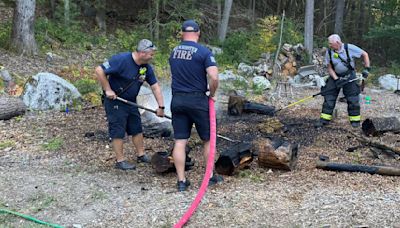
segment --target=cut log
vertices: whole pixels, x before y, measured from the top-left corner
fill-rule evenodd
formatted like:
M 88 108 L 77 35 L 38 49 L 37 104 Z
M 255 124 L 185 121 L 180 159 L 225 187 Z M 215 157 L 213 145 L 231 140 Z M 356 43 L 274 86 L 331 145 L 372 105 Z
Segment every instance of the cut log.
M 229 96 L 228 107 L 228 114 L 231 115 L 238 116 L 242 114 L 243 112 L 248 113 L 254 113 L 272 116 L 274 116 L 275 112 L 275 107 L 247 101 L 244 97 L 240 96 Z
M 389 150 L 395 153 L 400 155 L 400 147 L 391 146 L 383 144 L 383 143 L 376 140 L 370 139 L 364 136 L 361 136 L 349 131 L 349 133 L 353 135 L 358 140 L 364 144 L 370 146 L 378 148 L 384 150 Z
M 362 124 L 362 129 L 365 135 L 370 136 L 370 135 L 374 136 L 378 136 L 386 132 L 392 132 L 396 133 L 400 132 L 400 122 L 398 118 L 394 117 L 387 117 L 385 118 L 374 118 L 366 119 Z
M 174 163 L 173 157 L 172 156 L 172 152 L 162 151 L 161 152 L 157 152 L 152 156 L 151 161 L 152 166 L 154 170 L 158 173 L 162 173 L 175 172 L 176 170 Z M 188 155 L 191 149 L 187 146 L 185 150 L 186 150 L 186 154 L 185 171 L 189 170 L 194 166 L 194 162 L 192 160 Z
M 12 118 L 16 116 L 23 115 L 26 111 L 26 106 L 22 100 L 16 97 L 2 96 L 0 98 L 0 120 L 7 120 Z
M 221 152 L 219 157 L 216 163 L 215 164 L 215 169 L 217 173 L 224 175 L 231 175 L 234 173 L 235 169 L 239 169 L 243 168 L 247 166 L 251 163 L 253 159 L 253 155 L 251 151 L 252 147 L 253 146 L 249 143 L 238 143 L 234 145 Z
M 337 163 L 322 161 L 318 160 L 316 166 L 317 168 L 326 170 L 335 171 L 357 172 L 362 172 L 372 174 L 376 174 L 394 176 L 400 176 L 400 168 L 383 166 L 376 166 L 360 165 L 341 163 Z
M 258 153 L 258 162 L 260 167 L 265 167 L 286 170 L 290 171 L 294 169 L 297 163 L 298 157 L 298 144 L 292 144 L 285 140 L 280 139 L 278 140 L 272 141 L 269 139 L 259 139 L 255 144 L 255 149 Z

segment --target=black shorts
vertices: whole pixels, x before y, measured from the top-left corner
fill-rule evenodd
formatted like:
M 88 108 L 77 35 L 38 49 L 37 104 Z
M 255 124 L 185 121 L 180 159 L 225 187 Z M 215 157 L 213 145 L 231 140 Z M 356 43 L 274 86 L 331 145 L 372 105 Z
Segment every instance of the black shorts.
M 107 115 L 109 130 L 109 134 L 110 138 L 115 139 L 113 138 L 122 139 L 125 137 L 125 132 L 129 135 L 133 136 L 137 134 L 142 133 L 142 125 L 139 111 L 136 107 L 129 105 L 117 100 L 111 100 L 106 98 L 104 103 L 105 109 Z
M 210 131 L 209 114 L 208 97 L 203 93 L 175 93 L 172 98 L 171 105 L 172 118 L 172 122 L 174 133 L 174 139 L 187 139 L 190 137 L 191 131 L 193 124 L 195 124 L 196 129 L 199 135 L 202 140 L 207 141 L 210 139 Z

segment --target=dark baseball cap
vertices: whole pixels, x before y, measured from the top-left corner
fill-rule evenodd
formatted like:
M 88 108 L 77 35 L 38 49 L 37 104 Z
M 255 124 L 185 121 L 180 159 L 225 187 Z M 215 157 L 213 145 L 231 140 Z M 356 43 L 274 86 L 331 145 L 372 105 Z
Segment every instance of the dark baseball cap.
M 199 25 L 193 20 L 186 20 L 182 25 L 182 32 L 197 32 L 201 29 L 199 29 Z
M 137 51 L 142 52 L 150 51 L 155 50 L 157 50 L 156 46 L 152 43 L 153 42 L 147 39 L 143 39 L 141 40 L 140 40 L 137 46 Z

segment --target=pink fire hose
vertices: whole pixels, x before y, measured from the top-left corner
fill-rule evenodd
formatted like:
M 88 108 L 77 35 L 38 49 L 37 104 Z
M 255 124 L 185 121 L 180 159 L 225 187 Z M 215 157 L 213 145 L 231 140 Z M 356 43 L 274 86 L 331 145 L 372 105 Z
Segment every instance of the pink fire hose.
M 185 213 L 179 221 L 174 226 L 174 228 L 179 228 L 183 227 L 190 218 L 197 208 L 203 197 L 207 189 L 209 181 L 210 178 L 213 170 L 215 150 L 216 144 L 216 123 L 215 112 L 214 101 L 211 99 L 209 99 L 209 106 L 210 128 L 210 148 L 206 169 L 205 174 L 202 183 L 198 192 L 195 198 L 190 207 Z

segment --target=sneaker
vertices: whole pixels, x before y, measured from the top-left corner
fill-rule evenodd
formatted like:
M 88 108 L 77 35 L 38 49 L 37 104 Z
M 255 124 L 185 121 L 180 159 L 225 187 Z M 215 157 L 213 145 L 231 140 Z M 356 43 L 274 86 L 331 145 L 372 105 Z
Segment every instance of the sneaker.
M 177 188 L 179 192 L 182 192 L 187 190 L 187 189 L 190 185 L 190 181 L 186 179 L 185 181 L 178 181 L 177 184 Z
M 151 163 L 151 161 L 150 157 L 146 154 L 145 154 L 141 156 L 138 156 L 137 159 L 137 163 Z
M 116 169 L 125 170 L 135 170 L 136 168 L 136 166 L 124 160 L 125 161 L 117 162 L 116 161 L 115 167 Z
M 359 128 L 360 126 L 360 122 L 356 121 L 352 121 L 354 122 L 351 122 L 351 126 L 354 128 Z
M 314 126 L 316 128 L 320 128 L 329 124 L 331 122 L 323 119 L 319 119 L 321 120 L 317 120 L 319 121 L 315 123 Z
M 215 174 L 210 178 L 209 182 L 209 186 L 212 186 L 216 184 L 220 183 L 224 181 L 223 177 L 219 175 L 215 175 Z

